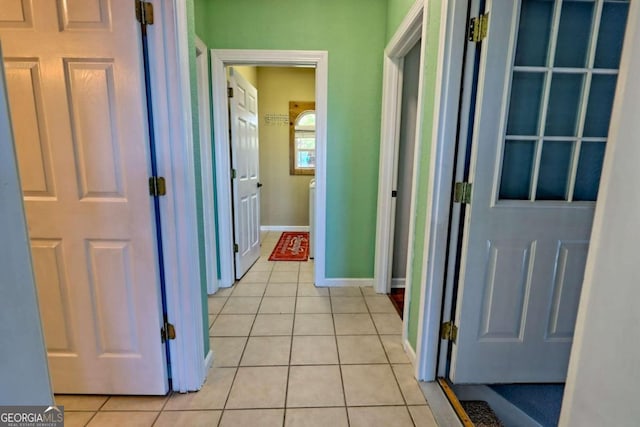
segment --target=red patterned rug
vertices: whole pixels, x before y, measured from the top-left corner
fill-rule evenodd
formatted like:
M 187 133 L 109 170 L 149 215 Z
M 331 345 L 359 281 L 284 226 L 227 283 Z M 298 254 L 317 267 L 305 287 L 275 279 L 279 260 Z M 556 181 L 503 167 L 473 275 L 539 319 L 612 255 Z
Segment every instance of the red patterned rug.
M 308 257 L 309 243 L 309 232 L 283 232 L 278 242 L 269 258 L 270 261 L 307 261 Z

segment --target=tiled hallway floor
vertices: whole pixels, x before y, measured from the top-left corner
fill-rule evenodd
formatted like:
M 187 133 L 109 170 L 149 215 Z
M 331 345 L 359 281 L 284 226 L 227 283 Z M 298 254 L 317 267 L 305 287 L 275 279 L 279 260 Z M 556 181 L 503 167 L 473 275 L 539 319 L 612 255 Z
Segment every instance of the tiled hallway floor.
M 401 344 L 401 321 L 388 297 L 375 294 L 371 288 L 316 288 L 313 284 L 313 262 L 269 262 L 268 258 L 279 237 L 279 233 L 267 233 L 263 238 L 261 257 L 241 281 L 231 288 L 221 290 L 209 298 L 209 319 L 211 347 L 214 353 L 214 364 L 202 389 L 198 393 L 174 394 L 168 397 L 131 397 L 57 396 L 57 404 L 65 404 L 66 426 L 84 425 L 95 426 L 347 426 L 357 427 L 394 426 L 436 426 L 435 420 L 412 373 L 412 368 Z

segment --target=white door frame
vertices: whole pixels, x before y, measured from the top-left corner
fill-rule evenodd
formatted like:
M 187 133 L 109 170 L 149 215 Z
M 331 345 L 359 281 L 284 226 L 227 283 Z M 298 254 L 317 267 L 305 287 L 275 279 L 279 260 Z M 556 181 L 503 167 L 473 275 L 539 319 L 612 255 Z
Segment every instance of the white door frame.
M 389 293 L 391 289 L 391 282 L 395 226 L 395 207 L 396 199 L 391 197 L 397 175 L 401 120 L 404 58 L 422 36 L 424 12 L 424 0 L 417 0 L 407 14 L 385 49 L 384 56 L 381 135 L 379 168 L 374 281 L 374 288 L 377 293 Z M 420 129 L 421 125 L 419 118 L 416 123 L 416 129 L 414 149 L 414 164 L 411 195 L 410 212 L 414 212 L 417 174 L 416 161 L 418 157 L 421 134 Z M 421 117 L 423 100 L 422 93 L 422 82 L 424 65 L 421 48 L 418 106 L 417 118 Z M 408 268 L 405 284 L 405 307 L 409 307 L 408 297 L 410 285 L 410 268 Z M 409 237 L 414 235 L 414 215 L 410 215 Z M 413 245 L 409 244 L 407 260 L 413 259 Z M 409 261 L 407 267 L 411 266 Z
M 155 0 L 155 24 L 148 27 L 150 71 L 150 80 L 153 96 L 152 104 L 155 128 L 158 169 L 167 181 L 167 195 L 160 198 L 164 255 L 164 269 L 166 280 L 166 295 L 168 320 L 176 326 L 177 338 L 169 342 L 173 391 L 184 392 L 200 389 L 206 376 L 204 347 L 203 303 L 199 265 L 199 257 L 195 184 L 194 144 L 192 128 L 192 111 L 189 68 L 189 57 L 195 53 L 188 50 L 187 2 L 179 0 Z
M 316 198 L 315 215 L 317 238 L 314 239 L 315 267 L 315 283 L 320 286 L 327 284 L 325 275 L 326 183 L 327 100 L 328 90 L 328 51 L 323 51 L 211 49 L 212 91 L 214 127 L 214 147 L 216 158 L 216 174 L 218 202 L 219 247 L 221 287 L 230 287 L 234 282 L 233 223 L 231 189 L 231 168 L 229 132 L 229 115 L 227 99 L 227 84 L 225 66 L 230 65 L 284 66 L 296 66 L 315 67 L 316 73 L 316 179 Z
M 442 312 L 441 308 L 443 297 L 446 266 L 446 252 L 449 235 L 449 216 L 452 200 L 452 188 L 460 92 L 467 14 L 467 0 L 453 0 L 442 4 L 440 17 L 439 40 L 437 48 L 435 91 L 431 96 L 435 98 L 431 139 L 427 203 L 427 210 L 422 267 L 420 283 L 415 285 L 421 287 L 417 336 L 415 374 L 418 379 L 424 381 L 433 381 L 436 377 L 436 369 L 438 357 L 439 335 Z M 428 17 L 425 16 L 423 35 L 428 34 Z M 407 325 L 405 321 L 404 336 L 406 341 Z
M 398 154 L 400 143 L 400 125 L 402 110 L 402 91 L 404 58 L 420 39 L 422 35 L 424 12 L 424 0 L 417 0 L 412 6 L 384 51 L 384 65 L 382 81 L 382 126 L 380 132 L 380 161 L 378 177 L 378 211 L 376 227 L 376 248 L 375 267 L 373 283 L 375 291 L 379 293 L 389 293 L 391 289 L 391 267 L 393 259 L 393 245 L 395 230 L 395 209 L 396 199 L 391 197 L 398 172 Z M 419 131 L 421 120 L 417 120 L 416 125 L 414 156 L 414 165 L 417 158 L 422 135 Z M 418 84 L 418 117 L 420 117 L 423 102 L 422 91 L 422 77 L 423 71 L 421 67 Z M 415 204 L 416 168 L 414 168 L 411 189 L 411 213 Z M 412 214 L 409 225 L 409 236 L 413 236 L 414 218 Z M 413 258 L 413 245 L 409 245 L 408 261 Z M 410 277 L 406 275 L 405 290 L 409 289 Z M 423 49 L 420 48 L 420 65 L 423 61 Z M 408 292 L 405 292 L 405 308 L 410 305 L 406 299 Z
M 206 264 L 207 294 L 213 294 L 218 290 L 217 251 L 215 219 L 215 207 L 213 177 L 213 168 L 211 122 L 210 80 L 209 67 L 209 52 L 207 47 L 201 39 L 195 36 L 198 93 L 200 144 L 200 156 L 202 191 L 204 245 Z

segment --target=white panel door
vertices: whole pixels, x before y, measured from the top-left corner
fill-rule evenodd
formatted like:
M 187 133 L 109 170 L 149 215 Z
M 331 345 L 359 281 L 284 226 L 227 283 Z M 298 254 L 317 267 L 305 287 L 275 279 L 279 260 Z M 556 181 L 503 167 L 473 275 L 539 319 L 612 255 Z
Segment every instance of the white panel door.
M 152 205 L 148 191 L 149 155 L 139 30 L 134 14 L 133 1 L 93 0 L 73 1 L 3 0 L 0 14 L 0 35 L 4 46 L 8 91 L 40 304 L 51 375 L 55 393 L 128 394 L 164 394 L 168 389 L 166 364 L 160 332 L 162 318 Z
M 233 192 L 234 238 L 237 249 L 235 256 L 235 269 L 236 279 L 240 279 L 260 256 L 260 197 L 259 166 L 258 118 L 257 105 L 257 90 L 238 73 L 230 68 L 230 87 L 234 94 L 229 100 L 231 135 L 231 157 L 232 167 L 235 171 L 235 177 L 232 181 Z
M 451 379 L 457 383 L 562 382 L 566 375 L 600 175 L 628 6 L 628 2 L 554 0 L 492 0 L 487 2 L 490 20 L 487 39 L 483 41 L 470 177 L 473 187 L 471 203 L 467 208 L 456 318 L 459 331 L 452 355 Z

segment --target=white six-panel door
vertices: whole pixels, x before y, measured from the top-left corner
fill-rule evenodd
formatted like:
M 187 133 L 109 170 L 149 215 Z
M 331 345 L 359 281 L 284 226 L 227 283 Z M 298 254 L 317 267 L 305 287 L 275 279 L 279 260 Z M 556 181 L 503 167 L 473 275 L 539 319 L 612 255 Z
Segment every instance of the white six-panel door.
M 168 386 L 164 347 L 160 339 L 162 318 L 151 200 L 148 192 L 149 158 L 139 29 L 135 18 L 133 1 L 115 0 L 3 0 L 0 12 L 0 36 L 4 45 L 8 92 L 40 305 L 51 374 L 55 393 L 130 394 L 165 394 Z
M 231 68 L 229 87 L 233 90 L 233 95 L 229 100 L 231 136 L 231 161 L 232 167 L 235 171 L 235 177 L 232 181 L 234 214 L 234 238 L 237 245 L 237 251 L 235 255 L 235 271 L 236 279 L 240 279 L 260 256 L 260 199 L 259 176 L 259 150 L 258 131 L 257 90 L 238 73 Z
M 566 375 L 609 122 L 625 25 L 628 2 L 556 0 L 491 0 L 486 3 L 489 14 L 488 38 L 483 41 L 471 168 L 472 198 L 467 210 L 456 317 L 458 336 L 452 352 L 451 379 L 461 383 L 563 382 Z

